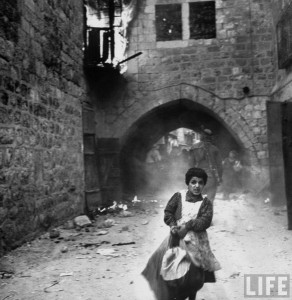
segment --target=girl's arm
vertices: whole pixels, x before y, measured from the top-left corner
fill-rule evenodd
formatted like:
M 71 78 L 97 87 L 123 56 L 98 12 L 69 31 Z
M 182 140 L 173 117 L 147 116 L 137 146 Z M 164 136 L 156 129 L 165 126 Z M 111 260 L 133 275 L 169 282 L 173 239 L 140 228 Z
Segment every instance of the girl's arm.
M 164 211 L 164 223 L 171 227 L 177 225 L 177 221 L 175 215 L 180 199 L 180 193 L 175 193 L 168 202 Z
M 212 221 L 213 215 L 213 205 L 211 201 L 207 198 L 205 198 L 202 203 L 197 216 L 196 218 L 189 221 L 185 224 L 185 226 L 188 231 L 190 230 L 197 231 L 201 231 L 205 230 L 210 227 Z

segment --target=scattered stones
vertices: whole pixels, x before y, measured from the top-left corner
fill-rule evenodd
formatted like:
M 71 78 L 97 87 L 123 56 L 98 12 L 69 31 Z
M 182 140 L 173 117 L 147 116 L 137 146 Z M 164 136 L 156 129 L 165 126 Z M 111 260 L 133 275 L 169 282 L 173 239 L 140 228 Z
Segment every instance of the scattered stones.
M 75 218 L 74 219 L 74 224 L 77 226 L 82 228 L 85 227 L 92 225 L 92 223 L 89 218 L 85 215 L 80 215 L 82 216 L 79 216 Z
M 108 234 L 108 231 L 104 230 L 100 231 L 99 231 L 95 234 L 98 235 L 104 235 Z
M 46 232 L 46 233 L 40 236 L 39 238 L 40 240 L 45 239 L 49 239 L 50 234 L 48 233 L 50 232 Z
M 131 245 L 136 243 L 134 242 L 124 242 L 120 243 L 112 244 L 112 246 L 118 246 Z
M 67 230 L 71 229 L 74 229 L 75 225 L 74 227 L 74 221 L 70 220 L 66 222 L 63 227 L 65 228 L 63 229 L 69 229 Z
M 119 215 L 122 217 L 133 217 L 133 213 L 129 211 L 121 211 Z
M 80 243 L 80 246 L 85 247 L 85 248 L 93 246 L 97 247 L 101 245 L 101 242 L 95 242 L 87 241 L 89 242 L 84 242 Z
M 74 258 L 79 259 L 91 259 L 94 257 L 90 256 L 77 256 Z
M 103 227 L 107 228 L 111 227 L 115 225 L 115 221 L 112 219 L 106 219 L 103 223 Z
M 49 241 L 46 240 L 42 241 L 44 247 L 51 245 L 53 252 L 45 252 L 50 249 L 44 249 L 44 253 L 38 252 L 35 244 L 31 243 L 31 249 L 24 248 L 19 253 L 20 257 L 29 250 L 35 255 L 49 259 L 59 255 L 60 261 L 56 264 L 52 264 L 53 267 L 47 267 L 43 272 L 47 275 L 56 274 L 55 278 L 47 277 L 47 285 L 50 285 L 52 279 L 58 279 L 61 283 L 72 284 L 76 281 L 80 281 L 81 285 L 86 281 L 97 278 L 105 284 L 111 286 L 116 284 L 115 279 L 117 275 L 123 277 L 121 290 L 134 279 L 131 270 L 126 269 L 133 264 L 141 265 L 142 256 L 147 257 L 151 255 L 149 243 L 155 242 L 156 232 L 150 231 L 150 237 L 146 236 L 145 229 L 155 227 L 159 231 L 164 232 L 165 226 L 161 220 L 156 224 L 157 215 L 152 215 L 155 208 L 153 207 L 150 214 L 140 214 L 139 210 L 131 210 L 134 214 L 134 218 L 120 218 L 116 213 L 113 217 L 115 227 L 98 229 L 97 226 L 107 220 L 105 216 L 98 216 L 94 225 L 95 226 L 82 228 L 79 233 L 74 230 L 70 231 L 66 231 L 62 226 L 59 230 L 61 236 Z M 235 237 L 236 242 L 226 246 L 231 254 L 230 256 L 232 260 L 238 254 L 243 255 L 242 248 L 246 248 L 248 253 L 250 245 L 246 241 L 244 237 L 242 240 L 240 236 L 254 238 L 258 232 L 259 236 L 263 231 L 259 225 L 262 221 L 257 222 L 246 213 L 252 211 L 248 208 L 241 209 L 238 204 L 233 204 L 236 212 L 234 219 L 221 218 L 217 217 L 215 220 L 215 225 L 210 230 L 218 234 L 213 234 L 222 240 L 222 236 L 229 241 L 234 241 L 231 237 L 227 235 L 233 233 L 231 228 L 235 227 L 241 235 Z M 229 264 L 225 269 L 224 280 L 219 278 L 222 283 L 233 283 L 239 285 L 243 273 L 253 270 L 253 267 L 246 265 L 244 270 L 240 273 L 234 268 L 230 268 L 228 273 Z M 15 280 L 24 281 L 19 277 L 32 277 L 30 280 L 35 283 L 38 279 L 33 270 L 32 275 L 20 276 L 19 269 L 15 277 L 13 274 L 13 280 L 9 279 L 2 280 L 4 284 L 13 286 Z M 290 239 L 289 233 L 284 226 L 279 233 L 284 235 L 278 237 L 284 242 L 278 244 L 287 250 L 289 249 L 288 239 Z M 275 257 L 283 258 L 285 255 L 288 259 L 288 253 L 279 253 Z M 72 265 L 68 259 L 72 259 L 74 267 L 74 275 L 70 275 Z M 55 247 L 54 241 L 63 237 L 63 241 Z M 245 230 L 251 229 L 254 227 L 256 232 L 251 234 Z M 109 241 L 109 245 L 102 245 L 105 238 Z M 216 249 L 219 244 L 216 239 L 217 243 L 211 243 Z M 218 246 L 216 253 L 219 257 L 221 253 Z M 234 220 L 241 220 L 241 226 L 238 225 Z M 84 232 L 87 228 L 91 229 L 91 233 Z M 54 288 L 52 292 L 59 292 L 58 288 Z M 268 245 L 264 241 L 258 245 Z M 241 265 L 236 265 L 238 269 L 242 269 Z M 271 221 L 275 220 L 280 217 L 273 217 Z M 238 212 L 242 212 L 242 216 L 238 216 Z M 24 272 L 32 271 L 24 268 Z M 267 212 L 262 217 L 268 217 Z M 63 277 L 58 277 L 62 271 Z M 222 212 L 216 211 L 217 216 Z M 115 269 L 117 264 L 120 269 Z M 110 248 L 105 250 L 99 248 Z M 46 236 L 49 238 L 49 231 Z M 254 266 L 255 271 L 258 265 Z M 265 206 L 262 202 L 260 206 Z M 244 259 L 248 256 L 244 254 Z M 134 271 L 137 266 L 133 266 Z M 66 247 L 66 241 L 69 249 Z M 271 254 L 268 251 L 267 256 Z M 40 268 L 36 270 L 43 271 Z M 110 279 L 113 274 L 113 280 Z M 74 243 L 69 242 L 75 240 Z
M 14 275 L 11 273 L 0 271 L 0 278 L 3 279 L 8 279 L 12 277 Z
M 67 273 L 62 273 L 58 276 L 62 277 L 69 276 L 73 276 L 73 272 L 65 272 Z
M 64 246 L 61 250 L 62 253 L 67 253 L 68 251 L 68 247 L 66 246 Z
M 247 231 L 253 231 L 254 229 L 255 228 L 251 225 L 249 225 L 246 230 Z
M 232 274 L 228 277 L 230 278 L 234 278 L 233 279 L 239 276 L 240 274 L 240 272 L 236 272 Z
M 120 256 L 117 252 L 116 254 L 116 249 L 110 248 L 101 248 L 103 249 L 98 249 L 96 253 L 101 255 L 106 256 L 116 257 Z
M 52 229 L 49 233 L 49 237 L 52 239 L 58 238 L 60 236 L 60 232 L 56 229 Z
M 80 249 L 82 250 L 78 251 L 78 254 L 83 255 L 87 255 L 91 253 L 89 250 L 85 249 Z
M 129 227 L 130 226 L 126 225 L 122 227 L 120 232 L 125 231 L 129 231 Z

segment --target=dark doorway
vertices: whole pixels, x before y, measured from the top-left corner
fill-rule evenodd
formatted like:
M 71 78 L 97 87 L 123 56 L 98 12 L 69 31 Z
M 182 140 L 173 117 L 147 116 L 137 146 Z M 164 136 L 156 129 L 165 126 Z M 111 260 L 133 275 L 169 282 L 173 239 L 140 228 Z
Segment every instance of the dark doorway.
M 291 182 L 292 174 L 292 102 L 267 102 L 268 129 L 270 164 L 270 188 L 272 204 L 278 206 L 287 204 L 288 220 L 288 229 L 292 231 L 292 186 Z
M 288 229 L 292 231 L 292 180 L 291 182 L 292 176 L 292 103 L 284 102 L 286 103 L 282 103 L 282 121 L 283 131 L 282 129 L 283 137 L 283 149 L 284 167 L 285 173 L 286 199 L 288 215 Z
M 267 123 L 268 135 L 269 157 L 270 186 L 270 190 L 271 200 L 272 205 L 277 206 L 283 205 L 286 203 L 285 186 L 284 164 L 283 157 L 283 147 L 282 143 L 283 137 L 282 132 L 283 128 L 282 123 L 282 103 L 276 102 L 267 102 Z

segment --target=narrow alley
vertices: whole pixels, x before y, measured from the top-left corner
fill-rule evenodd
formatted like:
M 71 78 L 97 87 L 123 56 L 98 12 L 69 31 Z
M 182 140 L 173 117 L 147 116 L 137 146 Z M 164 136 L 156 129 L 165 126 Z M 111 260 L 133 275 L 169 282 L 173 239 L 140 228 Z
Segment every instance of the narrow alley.
M 163 209 L 168 199 L 166 195 L 164 199 L 156 199 L 145 201 L 139 199 L 126 209 L 115 210 L 104 215 L 97 216 L 91 225 L 81 228 L 73 228 L 72 223 L 68 222 L 54 230 L 61 235 L 54 238 L 48 233 L 37 239 L 18 248 L 1 258 L 1 300 L 50 300 L 54 299 L 75 300 L 103 300 L 118 299 L 127 300 L 146 299 L 142 289 L 136 284 L 139 275 L 151 254 L 158 246 L 168 232 L 168 228 L 163 222 Z M 292 245 L 292 232 L 287 230 L 286 207 L 273 208 L 267 199 L 256 199 L 250 194 L 234 194 L 232 200 L 226 201 L 221 199 L 222 194 L 218 193 L 214 206 L 214 213 L 213 224 L 208 230 L 211 246 L 222 267 L 220 271 L 216 272 L 217 280 L 216 284 L 208 283 L 199 291 L 197 298 L 201 300 L 244 300 L 244 274 L 290 274 L 292 263 L 290 252 Z
M 191 183 L 193 202 L 204 201 L 199 211 L 184 208 L 178 194 L 171 203 L 169 224 L 183 223 L 182 227 L 172 228 L 181 237 L 191 228 L 205 236 L 205 245 L 192 241 L 191 248 L 202 247 L 198 253 L 202 260 L 212 259 L 215 265 L 203 269 L 212 272 L 218 269 L 212 251 L 223 268 L 216 273 L 217 283 L 206 283 L 198 293 L 196 300 L 242 300 L 251 296 L 274 298 L 282 287 L 277 280 L 271 297 L 267 293 L 269 285 L 261 280 L 270 274 L 292 276 L 292 19 L 292 0 L 0 0 L 0 300 L 151 300 L 141 284 L 141 273 L 151 255 L 170 232 L 163 219 L 164 209 L 171 196 Z M 186 284 L 179 287 L 169 298 L 196 297 Z M 194 167 L 201 168 L 201 176 L 193 176 L 186 180 L 186 172 Z M 215 197 L 213 225 L 208 229 L 211 248 L 204 230 L 211 222 L 212 204 Z M 257 292 L 248 283 L 252 276 L 257 284 Z M 203 187 L 209 199 L 202 199 Z M 200 283 L 204 280 L 203 272 L 199 272 Z M 202 212 L 205 218 L 193 220 Z M 184 210 L 185 216 L 175 218 Z

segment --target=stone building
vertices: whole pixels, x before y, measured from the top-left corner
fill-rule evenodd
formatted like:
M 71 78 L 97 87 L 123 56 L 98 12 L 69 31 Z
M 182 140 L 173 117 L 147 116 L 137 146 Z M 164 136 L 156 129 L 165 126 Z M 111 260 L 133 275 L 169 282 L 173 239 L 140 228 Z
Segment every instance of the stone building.
M 83 212 L 85 208 L 106 205 L 115 199 L 121 199 L 121 193 L 131 196 L 135 194 L 136 180 L 139 176 L 140 166 L 151 146 L 167 133 L 182 127 L 197 131 L 203 126 L 212 129 L 223 155 L 231 149 L 238 149 L 251 171 L 251 181 L 256 189 L 262 189 L 270 178 L 279 188 L 272 190 L 272 195 L 285 195 L 284 173 L 288 179 L 289 169 L 284 167 L 284 161 L 291 161 L 288 141 L 281 150 L 282 140 L 289 141 L 292 135 L 289 128 L 291 91 L 291 63 L 292 27 L 287 20 L 291 19 L 291 0 L 209 0 L 131 0 L 111 1 L 2 0 L 0 4 L 0 93 L 1 131 L 0 209 L 1 248 L 15 246 L 25 238 Z M 120 10 L 122 5 L 121 27 L 113 27 L 102 35 L 103 43 L 91 43 L 101 30 L 90 28 L 89 12 L 96 13 L 97 19 L 108 15 L 103 11 L 110 8 Z M 111 30 L 119 30 L 125 40 L 119 53 Z M 101 56 L 93 50 L 97 45 L 103 52 Z M 131 59 L 123 63 L 122 57 Z M 90 60 L 93 55 L 98 61 Z
M 83 27 L 79 25 L 83 23 L 83 3 L 79 1 L 16 1 L 5 0 L 0 2 L 0 96 L 1 101 L 0 108 L 0 138 L 1 142 L 0 157 L 1 164 L 0 175 L 0 210 L 1 248 L 17 246 L 24 238 L 42 229 L 46 229 L 83 210 L 84 194 L 84 173 L 82 127 L 82 103 L 86 97 L 85 83 L 83 73 Z

